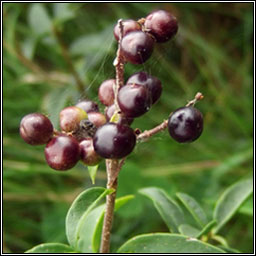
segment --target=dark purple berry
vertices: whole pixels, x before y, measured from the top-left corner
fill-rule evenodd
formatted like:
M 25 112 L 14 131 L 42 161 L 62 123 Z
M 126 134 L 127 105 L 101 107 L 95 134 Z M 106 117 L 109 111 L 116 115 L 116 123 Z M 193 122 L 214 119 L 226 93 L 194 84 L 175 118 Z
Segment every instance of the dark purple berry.
M 53 134 L 53 126 L 50 120 L 45 116 L 39 113 L 32 113 L 23 117 L 20 123 L 20 135 L 26 143 L 33 145 L 40 145 L 45 144 L 52 138 Z
M 121 110 L 126 117 L 134 118 L 142 115 L 148 111 L 150 109 L 151 105 L 151 95 L 149 91 L 145 86 L 136 84 L 132 84 L 130 85 L 126 85 L 121 88 L 118 93 L 118 103 Z
M 133 121 L 135 119 L 131 118 L 127 118 L 129 117 L 123 116 L 122 113 L 117 123 L 120 124 L 126 125 L 130 125 Z M 107 121 L 110 121 L 111 118 L 115 112 L 115 108 L 116 109 L 114 104 L 110 106 L 106 109 L 106 111 L 105 116 L 106 114 Z
M 91 112 L 92 111 L 97 112 L 99 111 L 98 104 L 92 101 L 88 100 L 83 100 L 79 102 L 76 105 L 76 107 L 78 107 L 82 109 L 87 113 Z
M 155 77 L 148 74 L 149 73 L 143 72 L 138 72 L 134 74 L 128 79 L 127 84 L 138 84 L 143 85 L 147 87 L 151 94 L 152 100 L 152 104 L 154 104 L 160 97 L 162 92 L 162 88 L 161 81 Z
M 148 60 L 151 55 L 153 51 L 154 45 L 154 39 L 148 34 L 141 31 L 135 31 L 129 33 L 125 36 L 123 38 L 121 42 L 121 50 L 123 57 L 124 55 L 125 60 L 133 64 L 141 64 Z
M 153 35 L 156 39 L 156 41 L 161 43 L 164 42 L 168 41 L 170 39 L 177 33 L 178 29 L 178 25 L 176 17 L 174 16 L 170 13 L 163 10 L 158 10 L 153 12 L 146 17 L 144 25 L 147 31 Z
M 108 123 L 98 128 L 98 129 L 93 139 L 93 143 L 95 151 L 103 158 L 118 159 L 122 158 L 130 154 L 134 148 L 136 143 L 136 137 L 133 131 L 130 127 L 123 125 L 112 123 Z
M 80 142 L 79 147 L 80 145 L 80 151 L 81 161 L 85 164 L 89 166 L 93 166 L 97 164 L 101 161 L 101 157 L 96 153 L 93 146 L 93 142 L 92 138 L 87 138 Z
M 113 104 L 114 102 L 114 92 L 113 87 L 115 83 L 115 79 L 107 79 L 109 80 L 105 80 L 100 86 L 98 90 L 98 97 L 99 99 L 104 105 L 109 106 Z
M 168 131 L 172 138 L 181 143 L 191 142 L 197 139 L 201 134 L 203 130 L 203 116 L 201 112 L 197 109 L 193 107 L 183 107 L 178 109 L 172 113 L 168 120 Z
M 88 115 L 88 120 L 92 123 L 93 123 L 94 126 L 99 127 L 106 123 L 107 120 L 106 119 L 105 115 L 99 112 L 89 112 Z
M 128 20 L 124 20 L 122 21 L 123 29 L 123 36 L 124 36 L 130 32 L 134 31 L 138 31 L 141 30 L 141 26 L 137 21 L 130 19 L 126 19 Z M 118 41 L 119 39 L 119 26 L 117 23 L 116 26 L 114 28 L 114 35 L 116 40 Z
M 46 145 L 45 152 L 45 157 L 47 162 L 50 167 L 56 170 L 66 170 L 70 169 L 75 166 L 75 165 L 78 161 L 80 158 L 80 151 L 78 142 L 72 137 L 64 135 L 60 135 L 60 136 L 55 137 Z
M 60 127 L 62 131 L 69 132 L 76 131 L 79 127 L 80 121 L 86 118 L 87 118 L 87 113 L 82 109 L 78 107 L 74 106 L 70 106 L 63 109 L 60 113 Z

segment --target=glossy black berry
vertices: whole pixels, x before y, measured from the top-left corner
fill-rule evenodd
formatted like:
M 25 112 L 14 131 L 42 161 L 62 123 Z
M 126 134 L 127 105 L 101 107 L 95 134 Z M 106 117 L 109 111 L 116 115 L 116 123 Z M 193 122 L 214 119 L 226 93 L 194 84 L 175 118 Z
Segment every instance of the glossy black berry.
M 151 95 L 152 103 L 153 105 L 160 97 L 162 92 L 162 88 L 161 81 L 157 78 L 148 74 L 149 73 L 143 72 L 138 72 L 134 74 L 128 79 L 127 84 L 138 84 L 143 85 L 147 87 Z
M 122 112 L 126 117 L 133 118 L 141 116 L 149 110 L 151 106 L 151 94 L 147 88 L 145 86 L 136 84 L 132 84 L 130 85 L 126 85 L 121 88 L 118 93 L 118 103 L 120 108 Z
M 203 130 L 203 116 L 201 112 L 197 109 L 193 107 L 183 107 L 178 109 L 172 113 L 168 120 L 168 131 L 172 138 L 181 143 L 191 142 L 197 139 L 201 134 Z
M 141 64 L 148 60 L 151 55 L 153 51 L 154 45 L 155 40 L 148 34 L 141 31 L 135 31 L 129 33 L 125 36 L 123 38 L 121 42 L 121 50 L 123 57 L 124 55 L 125 60 L 133 64 Z
M 55 137 L 46 145 L 45 152 L 45 157 L 47 162 L 50 167 L 56 170 L 67 170 L 72 168 L 77 163 L 80 158 L 80 150 L 78 142 L 72 137 L 64 135 L 60 135 L 60 136 Z
M 124 36 L 130 32 L 134 31 L 138 31 L 141 30 L 141 26 L 137 21 L 130 19 L 126 19 L 128 20 L 124 20 L 122 21 L 123 29 L 123 36 Z M 117 23 L 116 26 L 114 28 L 114 35 L 116 40 L 118 41 L 119 39 L 119 26 Z
M 93 146 L 93 142 L 92 138 L 89 138 L 82 140 L 79 145 L 80 147 L 80 153 L 81 161 L 85 164 L 89 166 L 93 166 L 97 164 L 101 161 L 101 157 L 96 153 Z
M 20 123 L 20 135 L 26 143 L 33 145 L 40 145 L 45 144 L 52 138 L 53 134 L 53 126 L 50 120 L 45 116 L 39 113 L 32 113 L 23 117 Z
M 170 13 L 163 10 L 158 10 L 153 12 L 146 17 L 144 25 L 145 27 L 148 31 L 150 33 L 155 37 L 156 41 L 161 43 L 169 40 L 177 33 L 178 29 L 178 25 L 176 17 L 174 16 Z
M 99 99 L 104 105 L 109 106 L 113 104 L 114 102 L 114 92 L 113 87 L 115 83 L 115 79 L 107 79 L 109 80 L 105 80 L 100 86 L 98 90 L 98 97 Z
M 87 113 L 82 109 L 76 106 L 72 106 L 64 108 L 62 111 L 61 111 L 59 116 L 60 118 L 60 127 L 62 131 L 69 132 L 76 131 L 79 127 L 81 119 L 82 120 L 86 118 L 87 118 Z
M 103 158 L 118 159 L 122 158 L 126 156 L 131 153 L 135 146 L 136 142 L 136 137 L 132 129 L 128 126 L 119 124 L 112 123 L 108 123 L 98 128 L 98 129 L 93 139 L 93 143 L 95 151 Z
M 76 105 L 76 107 L 78 107 L 82 109 L 87 113 L 92 112 L 92 111 L 97 112 L 99 111 L 98 104 L 92 101 L 88 100 L 83 100 L 79 102 Z
M 134 120 L 133 118 L 129 118 L 121 114 L 117 123 L 120 124 L 126 125 L 130 125 L 133 121 Z M 116 109 L 114 104 L 110 106 L 106 109 L 106 110 L 105 114 L 108 122 L 109 120 L 110 122 L 111 118 L 115 112 L 115 108 Z

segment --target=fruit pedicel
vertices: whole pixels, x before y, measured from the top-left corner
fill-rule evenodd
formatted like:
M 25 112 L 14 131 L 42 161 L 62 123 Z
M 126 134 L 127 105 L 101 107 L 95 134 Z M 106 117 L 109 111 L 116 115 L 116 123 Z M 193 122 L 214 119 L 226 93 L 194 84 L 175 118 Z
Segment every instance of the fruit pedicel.
M 79 160 L 89 166 L 96 165 L 103 159 L 119 159 L 124 158 L 132 152 L 138 140 L 144 136 L 137 129 L 133 130 L 130 126 L 134 119 L 141 116 L 150 110 L 151 106 L 159 100 L 162 92 L 162 82 L 158 79 L 144 71 L 135 73 L 129 77 L 125 85 L 121 86 L 115 94 L 116 79 L 107 79 L 99 86 L 98 95 L 99 100 L 105 107 L 105 113 L 101 113 L 97 103 L 87 99 L 80 101 L 74 106 L 70 106 L 63 109 L 60 113 L 59 118 L 61 131 L 55 130 L 49 118 L 39 113 L 34 113 L 27 115 L 21 120 L 20 127 L 20 134 L 26 143 L 33 145 L 39 145 L 46 144 L 45 151 L 45 157 L 47 162 L 50 167 L 56 170 L 68 170 L 75 166 Z M 176 17 L 164 10 L 152 11 L 148 16 L 137 21 L 130 19 L 120 21 L 114 28 L 114 36 L 118 43 L 123 62 L 128 62 L 132 64 L 141 64 L 147 61 L 153 53 L 155 43 L 163 43 L 168 41 L 174 37 L 178 30 L 178 23 Z M 179 143 L 186 143 L 194 141 L 201 135 L 203 128 L 203 117 L 200 111 L 194 107 L 194 103 L 203 97 L 200 93 L 199 96 L 193 100 L 186 106 L 175 110 L 163 124 L 158 126 L 162 129 L 168 128 L 170 136 Z M 150 132 L 146 130 L 145 135 L 149 137 Z M 156 132 L 156 128 L 152 130 L 152 134 Z

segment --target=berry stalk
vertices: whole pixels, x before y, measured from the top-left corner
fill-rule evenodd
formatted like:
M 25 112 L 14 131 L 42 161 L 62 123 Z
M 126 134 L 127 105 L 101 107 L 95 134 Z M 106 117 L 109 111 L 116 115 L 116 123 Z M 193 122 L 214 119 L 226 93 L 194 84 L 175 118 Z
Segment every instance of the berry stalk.
M 137 136 L 137 141 L 144 141 L 148 139 L 154 135 L 164 130 L 168 127 L 168 120 L 164 120 L 162 123 L 155 127 L 150 130 L 147 130 L 141 133 Z M 193 100 L 189 101 L 186 105 L 186 107 L 194 106 L 196 102 L 197 102 L 203 99 L 204 97 L 202 93 L 198 92 L 197 92 Z

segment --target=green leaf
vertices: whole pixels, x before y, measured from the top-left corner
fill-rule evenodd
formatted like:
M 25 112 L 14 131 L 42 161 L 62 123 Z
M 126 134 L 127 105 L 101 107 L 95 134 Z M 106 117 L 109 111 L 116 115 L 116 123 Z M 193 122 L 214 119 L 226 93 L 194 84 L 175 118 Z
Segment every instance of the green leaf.
M 76 243 L 76 249 L 84 253 L 97 253 L 99 249 L 101 238 L 101 234 L 103 223 L 105 207 L 105 203 L 92 210 L 88 215 L 84 221 L 80 223 L 81 227 L 80 225 L 78 236 L 78 239 Z M 129 195 L 117 199 L 115 203 L 115 211 L 117 211 L 121 206 L 125 204 L 129 201 L 135 197 L 133 195 Z
M 81 193 L 73 202 L 67 214 L 66 219 L 66 234 L 70 245 L 75 246 L 75 243 L 77 239 L 77 235 L 79 226 L 79 222 L 84 220 L 90 211 L 95 207 L 96 207 L 97 203 L 108 194 L 109 194 L 114 191 L 113 190 L 107 189 L 100 187 L 96 187 L 85 190 Z
M 27 57 L 29 59 L 33 59 L 34 55 L 37 42 L 37 38 L 33 37 L 27 37 L 22 43 L 21 41 L 21 46 L 23 55 Z
M 205 226 L 200 232 L 197 236 L 196 238 L 199 239 L 204 235 L 209 233 L 210 231 L 216 224 L 217 223 L 216 220 L 213 220 L 211 221 L 207 224 Z
M 181 209 L 176 203 L 176 202 L 169 197 L 163 190 L 155 187 L 148 187 L 150 188 L 146 188 L 139 190 L 139 194 L 140 193 L 146 196 L 152 200 L 157 210 L 166 224 L 171 232 L 178 232 L 178 227 L 182 224 L 184 223 L 184 215 Z
M 61 110 L 65 107 L 68 101 L 72 99 L 72 94 L 74 90 L 74 87 L 70 86 L 66 86 L 64 89 L 63 87 L 59 88 L 57 87 L 49 92 L 44 99 L 42 108 L 49 114 L 49 117 L 54 127 L 57 129 L 59 125 L 59 114 Z
M 39 3 L 35 3 L 31 5 L 31 6 L 28 13 L 28 22 L 30 26 L 34 33 L 35 34 L 39 36 L 43 35 L 43 34 L 51 32 L 52 28 L 51 20 L 44 5 Z
M 112 30 L 113 32 L 113 27 L 112 25 L 107 27 L 102 31 L 98 33 L 82 36 L 78 38 L 71 44 L 70 49 L 71 54 L 76 55 L 81 55 L 85 56 L 101 52 L 103 55 L 108 52 L 109 52 L 113 41 Z M 104 42 L 104 44 L 101 43 Z
M 69 20 L 75 17 L 75 10 L 70 7 L 70 3 L 54 3 L 53 6 L 54 15 L 54 19 L 56 23 L 61 23 Z
M 253 190 L 253 180 L 251 179 L 247 179 L 238 182 L 234 184 L 227 188 L 217 202 L 214 210 L 213 217 L 217 222 L 217 227 L 212 232 L 217 233 L 235 213 L 245 200 L 252 194 Z
M 205 213 L 197 201 L 192 197 L 184 193 L 176 193 L 176 195 L 188 210 L 200 226 L 202 227 L 207 224 L 207 218 Z
M 218 247 L 228 253 L 241 253 L 239 250 L 232 248 L 221 245 L 218 245 Z
M 178 228 L 180 233 L 189 237 L 193 237 L 196 238 L 197 236 L 200 232 L 201 231 L 188 224 L 183 224 L 178 227 L 180 228 Z
M 253 198 L 251 195 L 241 206 L 239 209 L 239 213 L 250 216 L 253 216 Z
M 96 166 L 88 166 L 88 171 L 93 185 L 94 183 L 95 185 L 95 180 L 98 168 L 99 165 L 94 165 Z
M 216 247 L 198 240 L 194 238 L 190 238 L 186 236 L 174 234 L 162 233 L 155 233 L 153 234 L 145 234 L 134 237 L 129 240 L 118 249 L 117 253 L 224 253 L 224 251 Z
M 25 253 L 78 253 L 71 247 L 65 244 L 59 243 L 45 243 L 36 246 L 26 251 Z

